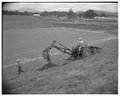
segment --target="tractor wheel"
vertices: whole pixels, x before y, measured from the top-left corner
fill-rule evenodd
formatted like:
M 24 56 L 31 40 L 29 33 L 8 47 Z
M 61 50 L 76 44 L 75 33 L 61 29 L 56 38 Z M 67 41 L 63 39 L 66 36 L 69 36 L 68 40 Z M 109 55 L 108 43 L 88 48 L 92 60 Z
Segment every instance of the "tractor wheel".
M 84 47 L 83 55 L 82 53 L 83 57 L 87 57 L 91 55 L 90 52 L 90 50 L 87 46 L 85 49 Z

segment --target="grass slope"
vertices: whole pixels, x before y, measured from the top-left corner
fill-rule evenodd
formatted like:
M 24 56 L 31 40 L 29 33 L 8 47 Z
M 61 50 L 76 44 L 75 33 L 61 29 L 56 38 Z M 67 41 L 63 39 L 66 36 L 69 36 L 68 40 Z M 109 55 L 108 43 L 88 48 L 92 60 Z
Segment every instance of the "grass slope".
M 42 93 L 40 94 L 44 93 L 48 94 L 49 93 L 57 93 L 61 94 L 63 93 L 72 94 L 70 93 L 79 94 L 86 94 L 84 93 L 91 94 L 116 94 L 118 93 L 118 62 L 117 57 L 118 59 L 117 51 L 118 49 L 117 42 L 118 44 L 117 40 L 111 40 L 105 42 L 100 45 L 99 46 L 103 48 L 101 52 L 101 53 L 86 58 L 82 60 L 80 60 L 69 62 L 64 65 L 63 63 L 59 65 L 59 64 L 55 67 L 53 67 L 43 71 L 36 71 L 36 69 L 34 69 L 31 71 L 25 73 L 17 78 L 7 81 L 6 80 L 7 87 L 8 93 L 35 93 L 33 94 Z
M 61 54 L 62 55 L 57 55 L 52 58 L 54 62 L 57 66 L 48 69 L 43 71 L 37 71 L 37 69 L 41 67 L 46 63 L 43 61 L 37 60 L 26 63 L 23 67 L 25 71 L 25 73 L 19 76 L 16 75 L 17 70 L 16 66 L 13 66 L 8 69 L 3 69 L 3 89 L 4 93 L 13 93 L 13 94 L 17 93 L 22 94 L 33 93 L 37 94 L 38 93 L 47 93 L 45 94 L 52 93 L 69 93 L 67 94 L 73 93 L 77 94 L 77 93 L 81 94 L 88 93 L 94 94 L 97 93 L 104 94 L 102 93 L 110 94 L 114 94 L 118 93 L 118 40 L 110 40 L 105 42 L 97 45 L 103 48 L 101 52 L 101 53 L 86 58 L 82 60 L 80 60 L 69 62 L 62 60 L 67 57 L 69 57 L 68 56 Z M 7 43 L 3 43 L 9 46 L 4 48 L 5 52 L 8 54 L 6 56 L 10 55 L 19 51 L 24 53 L 25 52 L 30 48 L 30 49 L 35 47 L 36 50 L 30 50 L 31 54 L 28 55 L 34 58 L 33 54 L 39 54 L 39 50 L 37 51 L 36 52 L 37 48 L 45 47 L 45 45 L 48 45 L 48 41 L 55 39 L 64 43 L 64 44 L 68 44 L 73 40 L 74 40 L 80 36 L 84 37 L 85 41 L 89 41 L 88 43 L 89 45 L 90 41 L 95 41 L 99 39 L 105 39 L 102 37 L 107 37 L 111 36 L 107 34 L 106 35 L 101 33 L 101 36 L 99 33 L 93 33 L 99 30 L 103 30 L 108 33 L 112 34 L 117 35 L 118 31 L 117 30 L 118 26 L 117 21 L 111 20 L 99 20 L 89 19 L 87 19 L 81 21 L 80 19 L 79 24 L 67 24 L 55 19 L 45 17 L 21 16 L 3 16 L 3 36 L 6 36 L 2 39 L 6 39 Z M 69 28 L 79 28 L 81 32 L 73 30 Z M 89 31 L 89 30 L 98 30 L 96 31 L 93 31 L 92 35 Z M 87 30 L 83 30 L 83 31 L 80 29 L 89 29 L 87 33 Z M 66 29 L 64 28 L 57 28 L 60 27 L 67 27 Z M 47 27 L 58 27 L 56 28 L 49 28 Z M 45 34 L 39 34 L 39 32 L 41 33 L 41 32 L 45 33 Z M 9 49 L 12 49 L 13 51 L 9 51 Z M 48 31 L 47 36 L 46 36 L 46 31 L 47 33 Z M 39 29 L 39 28 L 43 28 L 44 29 Z M 5 48 L 6 48 L 8 49 L 6 51 Z M 36 42 L 38 42 L 37 46 Z M 20 43 L 20 47 L 18 46 Z M 16 52 L 14 51 L 17 50 Z M 5 74 L 8 73 L 10 74 Z

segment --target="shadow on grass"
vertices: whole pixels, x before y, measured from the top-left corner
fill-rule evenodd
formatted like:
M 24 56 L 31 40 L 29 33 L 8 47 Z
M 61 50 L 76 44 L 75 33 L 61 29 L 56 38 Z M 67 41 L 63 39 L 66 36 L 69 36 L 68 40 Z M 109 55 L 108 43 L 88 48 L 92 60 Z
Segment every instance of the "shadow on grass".
M 50 63 L 43 65 L 42 67 L 37 69 L 37 71 L 41 71 L 46 70 L 49 68 L 54 67 L 57 65 L 55 64 L 48 64 Z
M 8 83 L 6 82 L 8 81 L 3 80 L 2 83 L 2 94 L 13 94 L 11 91 L 11 89 Z

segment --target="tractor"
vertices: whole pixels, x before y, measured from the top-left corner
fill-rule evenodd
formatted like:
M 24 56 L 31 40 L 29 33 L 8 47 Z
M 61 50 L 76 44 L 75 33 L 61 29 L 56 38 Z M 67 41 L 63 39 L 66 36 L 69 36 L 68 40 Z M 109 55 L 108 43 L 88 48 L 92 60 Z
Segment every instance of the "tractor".
M 63 53 L 67 54 L 71 57 L 65 60 L 78 60 L 79 58 L 79 60 L 84 58 L 95 54 L 99 52 L 100 52 L 101 47 L 100 49 L 100 47 L 96 47 L 91 45 L 86 45 L 82 47 L 81 48 L 79 52 L 79 47 L 81 46 L 74 46 L 73 48 L 69 48 L 64 45 L 61 43 L 55 40 L 49 45 L 51 46 L 48 46 L 44 51 L 43 49 L 42 57 L 48 61 L 49 63 L 45 65 L 41 68 L 42 70 L 45 69 L 50 68 L 48 67 L 56 66 L 56 65 L 52 63 L 50 58 L 49 57 L 50 53 L 49 55 L 51 49 L 54 48 L 62 52 Z

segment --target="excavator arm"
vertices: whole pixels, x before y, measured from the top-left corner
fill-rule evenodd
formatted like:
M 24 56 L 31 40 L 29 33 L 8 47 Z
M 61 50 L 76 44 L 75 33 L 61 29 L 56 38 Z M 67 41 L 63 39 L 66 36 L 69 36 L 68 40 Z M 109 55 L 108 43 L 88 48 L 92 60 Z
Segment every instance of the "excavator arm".
M 43 50 L 42 57 L 48 61 L 47 58 L 49 55 L 51 49 L 54 48 L 64 53 L 71 55 L 71 50 L 62 44 L 55 40 L 51 42 L 53 43 L 49 44 L 51 45 L 49 46 L 45 49 Z
M 71 52 L 67 49 L 60 47 L 59 47 L 55 45 L 53 45 L 53 47 L 64 53 L 66 53 L 70 55 L 71 55 Z
M 67 47 L 55 40 L 53 42 L 55 43 L 51 46 L 53 47 L 64 53 L 66 53 L 70 55 L 71 55 L 71 50 Z

